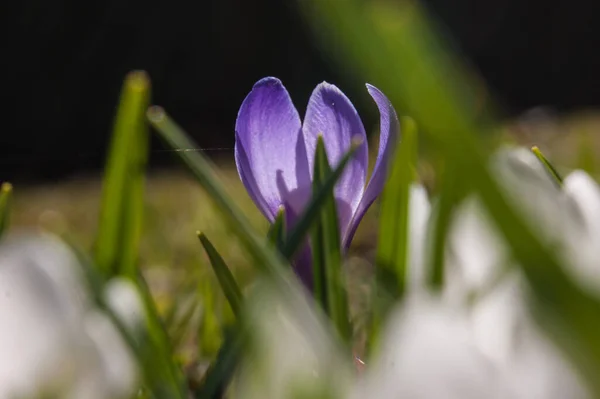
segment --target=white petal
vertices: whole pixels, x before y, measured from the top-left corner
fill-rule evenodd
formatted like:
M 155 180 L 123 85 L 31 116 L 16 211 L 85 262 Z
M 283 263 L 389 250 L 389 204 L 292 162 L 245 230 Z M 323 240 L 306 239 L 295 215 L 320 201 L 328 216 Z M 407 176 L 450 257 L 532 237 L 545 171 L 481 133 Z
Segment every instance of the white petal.
M 381 399 L 409 398 L 413 399 L 454 398 L 466 399 L 473 398 L 504 398 L 509 397 L 496 373 L 492 363 L 482 356 L 475 345 L 466 314 L 458 311 L 435 299 L 414 296 L 394 313 L 383 336 L 380 352 L 368 365 L 366 380 L 361 388 L 352 398 L 371 397 Z
M 409 225 L 408 268 L 408 273 L 411 286 L 418 290 L 424 286 L 426 276 L 425 272 L 426 268 L 425 260 L 425 256 L 427 236 L 431 212 L 431 206 L 425 188 L 419 184 L 414 184 L 410 189 L 408 221 Z
M 526 306 L 523 283 L 518 274 L 513 274 L 476 304 L 472 313 L 473 330 L 478 348 L 498 367 L 515 398 L 536 399 L 588 398 L 589 394 L 579 376 L 555 345 L 544 336 L 534 321 Z
M 449 246 L 447 256 L 447 291 L 454 291 L 448 294 L 455 297 L 462 293 L 463 297 L 471 292 L 484 289 L 491 284 L 506 263 L 508 252 L 506 245 L 499 235 L 496 228 L 477 198 L 473 197 L 466 200 L 459 208 L 454 217 L 449 234 Z

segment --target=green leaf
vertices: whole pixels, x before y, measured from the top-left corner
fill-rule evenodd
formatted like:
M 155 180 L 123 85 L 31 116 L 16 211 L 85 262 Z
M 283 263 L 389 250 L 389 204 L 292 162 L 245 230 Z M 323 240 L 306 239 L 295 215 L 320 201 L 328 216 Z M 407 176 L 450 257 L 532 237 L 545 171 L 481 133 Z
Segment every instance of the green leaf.
M 143 302 L 146 316 L 147 334 L 145 338 L 140 344 L 142 361 L 149 374 L 146 378 L 146 382 L 150 387 L 152 392 L 158 397 L 171 398 L 184 398 L 183 377 L 180 371 L 174 361 L 174 354 L 172 346 L 150 292 L 146 282 L 142 275 L 138 274 L 137 284 L 139 292 Z
M 204 280 L 199 288 L 203 307 L 199 329 L 197 338 L 199 354 L 205 358 L 212 358 L 218 353 L 219 349 L 222 344 L 221 325 L 217 312 L 217 303 L 216 292 L 213 288 L 212 282 Z
M 193 389 L 193 397 L 197 399 L 215 399 L 223 397 L 228 386 L 233 376 L 235 370 L 240 360 L 243 347 L 247 338 L 245 331 L 243 327 L 235 329 L 225 336 L 225 340 L 218 353 L 216 359 L 211 365 L 205 374 L 198 389 Z
M 221 288 L 232 310 L 237 317 L 239 315 L 243 302 L 243 297 L 241 291 L 236 282 L 233 275 L 223 259 L 207 237 L 202 233 L 198 232 L 197 234 L 204 249 L 210 261 L 212 267 L 219 282 Z
M 309 231 L 319 216 L 328 199 L 329 194 L 333 189 L 337 181 L 340 177 L 345 167 L 361 144 L 359 140 L 353 140 L 349 150 L 339 161 L 337 166 L 331 171 L 326 172 L 319 189 L 313 189 L 312 197 L 303 212 L 301 213 L 295 226 L 288 234 L 287 239 L 282 248 L 281 252 L 285 258 L 291 259 L 304 243 Z
M 465 176 L 466 176 L 459 160 L 453 160 L 446 163 L 443 171 L 441 171 L 441 188 L 437 203 L 435 205 L 431 216 L 434 221 L 433 225 L 431 249 L 431 257 L 428 261 L 428 268 L 427 281 L 430 288 L 434 291 L 441 291 L 444 285 L 445 269 L 446 242 L 449 234 L 453 215 L 462 198 L 466 195 L 467 189 Z
M 198 148 L 187 136 L 175 122 L 171 120 L 162 108 L 154 106 L 147 111 L 148 119 L 157 130 L 160 136 L 175 152 L 206 191 L 222 213 L 226 222 L 231 226 L 260 269 L 268 275 L 282 279 L 283 283 L 287 278 L 280 272 L 284 270 L 285 262 L 273 248 L 263 238 L 258 236 L 243 213 L 235 203 L 226 193 L 221 184 L 214 175 L 212 163 L 200 152 L 192 151 L 180 151 L 185 148 Z
M 411 186 L 416 176 L 416 171 L 418 151 L 417 128 L 415 122 L 410 118 L 406 117 L 401 119 L 402 140 L 395 150 L 388 178 L 381 197 L 375 277 L 375 285 L 373 289 L 374 303 L 371 325 L 370 343 L 371 349 L 375 346 L 383 323 L 386 317 L 387 312 L 394 302 L 403 297 L 406 287 L 410 239 L 409 234 L 409 220 L 410 192 Z
M 555 168 L 542 153 L 537 146 L 533 146 L 531 149 L 534 154 L 546 169 L 552 178 L 556 181 L 559 186 L 562 186 L 563 179 L 559 173 Z
M 170 339 L 170 346 L 173 348 L 177 348 L 182 343 L 190 329 L 191 322 L 199 307 L 199 302 L 195 291 L 195 295 L 187 295 L 180 293 L 176 296 L 174 305 L 169 309 L 169 313 L 163 318 L 163 325 L 166 326 L 168 335 Z
M 13 189 L 11 184 L 7 182 L 3 182 L 0 188 L 0 237 L 5 233 L 9 225 L 10 214 L 11 210 L 12 202 L 12 195 Z
M 145 114 L 150 98 L 150 83 L 147 74 L 138 71 L 130 73 L 125 80 L 114 126 L 110 151 L 105 171 L 98 232 L 95 244 L 95 260 L 105 276 L 121 275 L 135 276 L 142 226 L 144 203 L 145 168 L 148 154 L 148 135 Z
M 409 244 L 409 214 L 410 188 L 415 179 L 418 146 L 417 139 L 417 130 L 415 122 L 409 118 L 402 118 L 402 140 L 395 152 L 388 180 L 382 194 L 380 213 L 379 235 L 377 251 L 377 270 L 385 270 L 386 280 L 390 274 L 394 276 L 395 286 L 393 292 L 394 298 L 401 298 L 405 291 L 406 285 Z
M 285 210 L 283 206 L 279 209 L 274 222 L 271 226 L 268 232 L 267 238 L 275 248 L 281 249 L 283 246 L 285 241 L 286 235 Z
M 325 204 L 322 208 L 317 222 L 312 231 L 311 238 L 311 246 L 313 258 L 313 293 L 317 301 L 322 307 L 343 339 L 350 342 L 352 331 L 349 320 L 348 302 L 342 270 L 341 244 L 337 212 L 333 189 L 329 189 Z M 317 138 L 313 178 L 313 189 L 316 193 L 323 185 L 326 177 L 331 172 L 322 135 Z

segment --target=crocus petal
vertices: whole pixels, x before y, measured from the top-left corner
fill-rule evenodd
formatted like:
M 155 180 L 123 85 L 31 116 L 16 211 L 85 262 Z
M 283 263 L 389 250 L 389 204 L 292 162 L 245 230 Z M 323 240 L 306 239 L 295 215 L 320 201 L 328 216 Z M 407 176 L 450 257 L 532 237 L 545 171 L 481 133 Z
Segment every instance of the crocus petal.
M 362 144 L 353 158 L 348 164 L 334 190 L 338 208 L 340 230 L 343 237 L 358 206 L 364 189 L 368 164 L 368 155 L 365 130 L 356 110 L 350 101 L 336 86 L 323 82 L 315 88 L 309 101 L 303 127 L 303 131 L 308 157 L 311 176 L 313 169 L 317 138 L 319 134 L 323 135 L 325 145 L 329 161 L 332 166 L 336 166 L 340 159 L 349 149 L 353 139 L 362 140 Z
M 236 165 L 240 179 L 244 185 L 250 197 L 267 219 L 272 221 L 274 217 L 271 210 L 261 193 L 255 180 L 246 154 L 242 146 L 235 144 L 234 151 L 234 156 Z
M 242 104 L 236 123 L 236 132 L 235 155 L 239 174 L 250 195 L 268 219 L 273 221 L 280 206 L 290 202 L 295 204 L 302 202 L 291 198 L 297 195 L 298 189 L 311 185 L 302 139 L 300 118 L 287 91 L 278 79 L 269 77 L 257 82 Z
M 348 248 L 360 221 L 370 206 L 381 192 L 384 186 L 387 177 L 388 165 L 392 152 L 398 140 L 399 132 L 399 122 L 396 112 L 388 98 L 378 89 L 371 85 L 367 84 L 367 89 L 378 107 L 380 114 L 380 132 L 379 149 L 377 158 L 373 172 L 369 182 L 351 222 L 350 227 L 344 239 L 344 248 Z

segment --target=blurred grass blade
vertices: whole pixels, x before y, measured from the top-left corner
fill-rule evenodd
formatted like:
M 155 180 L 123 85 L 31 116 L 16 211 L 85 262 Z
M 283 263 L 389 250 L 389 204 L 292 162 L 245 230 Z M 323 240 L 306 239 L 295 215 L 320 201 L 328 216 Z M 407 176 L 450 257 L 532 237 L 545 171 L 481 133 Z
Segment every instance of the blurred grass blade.
M 164 319 L 163 324 L 168 328 L 167 332 L 170 339 L 170 344 L 171 348 L 177 348 L 183 342 L 190 330 L 190 326 L 193 318 L 197 313 L 199 306 L 199 302 L 197 296 L 188 297 L 177 295 L 176 302 L 171 310 L 174 313 L 169 314 L 170 320 Z
M 268 232 L 267 237 L 270 243 L 276 248 L 281 249 L 283 246 L 285 241 L 286 235 L 285 210 L 283 206 L 279 210 L 277 214 L 274 222 L 271 226 Z
M 167 307 L 162 316 L 163 323 L 170 331 L 177 323 L 182 313 L 186 312 L 183 310 L 186 306 L 186 302 L 197 302 L 197 282 L 188 282 L 186 285 L 177 289 L 178 292 L 176 297 L 172 299 L 171 303 Z
M 348 342 L 351 338 L 351 329 L 349 321 L 348 301 L 342 271 L 341 245 L 337 212 L 333 189 L 330 189 L 325 203 L 320 212 L 318 220 L 312 230 L 311 239 L 311 246 L 313 258 L 313 292 L 317 301 L 321 305 L 342 338 Z M 316 193 L 323 185 L 327 175 L 331 173 L 323 138 L 319 136 L 316 144 L 313 184 L 313 189 Z
M 385 269 L 393 276 L 396 283 L 393 293 L 395 298 L 401 298 L 406 288 L 407 268 L 409 245 L 409 213 L 410 187 L 415 179 L 417 156 L 417 128 L 415 122 L 409 118 L 402 118 L 401 123 L 402 140 L 396 150 L 388 181 L 382 195 L 380 213 L 379 235 L 377 251 L 377 269 Z
M 174 361 L 173 350 L 169 338 L 166 333 L 166 329 L 162 322 L 146 282 L 142 275 L 138 272 L 137 284 L 144 306 L 146 316 L 147 330 L 147 335 L 144 342 L 140 344 L 143 363 L 149 371 L 151 379 L 147 382 L 151 387 L 153 392 L 160 392 L 155 397 L 162 398 L 185 398 L 183 376 Z
M 9 225 L 11 208 L 12 208 L 12 197 L 13 189 L 11 184 L 7 182 L 3 182 L 0 188 L 0 237 L 5 233 Z
M 402 139 L 395 150 L 387 181 L 382 194 L 379 219 L 379 228 L 375 276 L 375 285 L 373 289 L 374 303 L 369 340 L 369 344 L 372 350 L 375 345 L 388 309 L 399 299 L 403 297 L 407 283 L 409 247 L 410 242 L 409 229 L 410 188 L 416 176 L 416 168 L 418 153 L 417 128 L 415 122 L 410 118 L 405 117 L 400 120 Z
M 546 169 L 552 178 L 556 181 L 559 186 L 562 186 L 563 179 L 559 173 L 555 168 L 542 153 L 537 146 L 534 146 L 530 149 Z
M 223 214 L 227 223 L 232 227 L 249 253 L 254 259 L 256 265 L 269 275 L 285 280 L 287 278 L 279 272 L 284 269 L 285 263 L 275 250 L 271 248 L 266 240 L 259 238 L 246 218 L 235 203 L 226 193 L 221 184 L 215 177 L 210 161 L 199 152 L 193 151 L 174 151 L 177 156 L 183 161 Z M 198 146 L 193 143 L 175 122 L 171 120 L 162 108 L 154 106 L 147 111 L 147 116 L 152 125 L 156 128 L 162 139 L 174 150 L 185 148 L 197 148 Z
M 353 140 L 347 153 L 340 159 L 338 164 L 333 170 L 326 173 L 318 190 L 314 190 L 311 198 L 303 212 L 300 215 L 297 223 L 287 236 L 284 246 L 282 247 L 281 252 L 285 258 L 291 259 L 294 255 L 302 246 L 310 229 L 320 215 L 320 213 L 327 201 L 329 193 L 333 190 L 335 184 L 343 172 L 345 167 L 361 144 L 361 142 Z
M 428 268 L 427 281 L 430 288 L 435 291 L 439 291 L 444 287 L 446 245 L 451 225 L 453 215 L 457 205 L 466 193 L 465 180 L 466 175 L 461 169 L 461 163 L 457 160 L 453 160 L 445 163 L 445 167 L 441 174 L 441 190 L 436 204 L 432 213 L 433 223 L 432 230 L 431 258 L 427 260 L 428 264 Z
M 243 297 L 241 291 L 236 282 L 233 275 L 223 259 L 207 237 L 202 233 L 198 231 L 197 235 L 210 261 L 212 267 L 219 282 L 221 289 L 226 297 L 231 308 L 235 315 L 239 316 L 243 301 Z
M 196 399 L 216 399 L 224 397 L 225 392 L 233 376 L 235 370 L 240 360 L 246 334 L 243 329 L 238 328 L 226 335 L 224 342 L 219 351 L 215 360 L 206 372 L 198 389 L 194 389 L 193 397 Z
M 477 121 L 482 121 L 482 109 L 487 110 L 491 107 L 482 108 L 480 103 L 482 91 L 471 89 L 483 87 L 475 84 L 474 74 L 458 68 L 458 63 L 444 51 L 442 45 L 448 47 L 448 43 L 440 43 L 420 2 L 408 1 L 364 1 L 360 0 L 332 1 L 311 0 L 299 2 L 309 14 L 306 20 L 314 26 L 314 31 L 328 42 L 328 49 L 339 53 L 334 53 L 344 66 L 350 61 L 354 67 L 351 71 L 362 71 L 361 81 L 366 76 L 368 81 L 376 85 L 386 93 L 392 102 L 414 118 L 422 131 L 427 132 L 426 139 L 432 139 L 431 143 L 454 147 L 460 146 L 459 136 L 470 131 Z M 321 26 L 331 27 L 325 31 Z
M 197 337 L 199 357 L 212 359 L 218 352 L 222 344 L 221 323 L 218 316 L 217 309 L 217 297 L 216 290 L 213 289 L 214 283 L 205 279 L 199 286 L 199 291 L 203 307 Z
M 131 72 L 125 79 L 112 136 L 112 141 L 103 183 L 103 191 L 98 230 L 95 245 L 95 256 L 97 264 L 106 276 L 121 274 L 134 278 L 141 234 L 144 205 L 143 197 L 145 180 L 144 176 L 148 150 L 148 134 L 145 114 L 150 98 L 150 84 L 148 76 L 143 72 Z

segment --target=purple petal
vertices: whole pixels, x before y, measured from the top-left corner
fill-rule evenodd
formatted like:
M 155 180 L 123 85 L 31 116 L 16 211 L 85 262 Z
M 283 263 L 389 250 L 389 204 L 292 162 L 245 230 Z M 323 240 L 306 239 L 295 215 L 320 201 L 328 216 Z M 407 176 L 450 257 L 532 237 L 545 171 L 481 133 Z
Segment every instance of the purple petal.
M 251 170 L 249 164 L 246 154 L 242 146 L 236 144 L 234 147 L 234 156 L 236 165 L 240 179 L 244 185 L 250 197 L 268 220 L 273 220 L 273 216 L 270 209 L 260 191 L 252 173 L 248 172 L 248 176 L 246 173 Z
M 323 82 L 315 88 L 309 101 L 303 126 L 303 131 L 311 176 L 313 171 L 315 149 L 318 135 L 322 133 L 330 165 L 335 166 L 343 155 L 349 150 L 352 139 L 360 139 L 363 143 L 347 166 L 336 186 L 334 192 L 338 204 L 340 228 L 343 236 L 350 223 L 352 215 L 358 207 L 365 185 L 368 163 L 368 153 L 365 130 L 356 110 L 350 101 L 336 86 Z
M 393 151 L 398 140 L 399 132 L 399 122 L 396 112 L 388 98 L 378 89 L 371 85 L 367 84 L 367 89 L 379 108 L 380 116 L 380 135 L 378 155 L 372 175 L 352 220 L 348 231 L 343 241 L 343 247 L 347 249 L 355 233 L 359 223 L 370 206 L 381 192 L 386 181 L 388 169 L 388 165 Z
M 301 131 L 301 124 L 299 116 L 286 89 L 278 79 L 269 77 L 257 82 L 242 104 L 236 123 L 236 132 L 235 155 L 239 174 L 248 192 L 257 205 L 269 220 L 273 221 L 280 205 L 301 206 L 302 199 L 297 198 L 299 191 L 305 192 L 304 188 L 310 186 L 310 176 Z
M 307 242 L 299 251 L 295 258 L 293 262 L 294 271 L 300 280 L 309 292 L 312 292 L 313 288 L 313 269 L 312 254 L 310 245 Z

